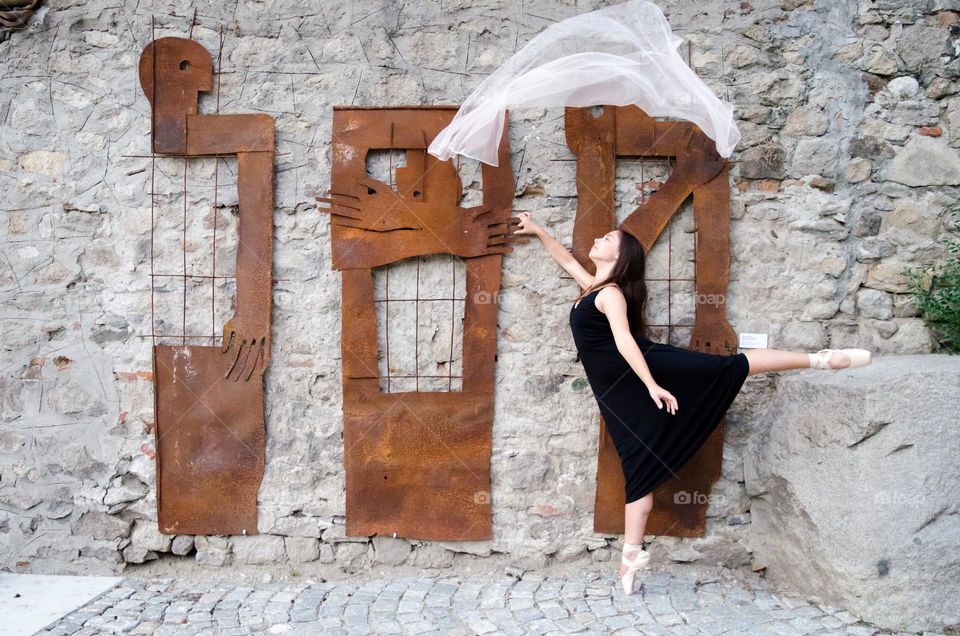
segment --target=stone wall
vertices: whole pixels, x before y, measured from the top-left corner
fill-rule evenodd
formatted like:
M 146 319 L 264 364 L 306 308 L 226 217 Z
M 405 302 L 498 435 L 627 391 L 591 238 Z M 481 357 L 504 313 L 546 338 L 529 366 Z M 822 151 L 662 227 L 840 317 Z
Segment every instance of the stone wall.
M 313 203 L 329 189 L 331 106 L 457 103 L 516 49 L 554 20 L 599 7 L 598 2 L 199 3 L 176 2 L 59 1 L 37 14 L 29 27 L 0 42 L 0 244 L 0 357 L 0 569 L 39 572 L 108 572 L 151 559 L 184 555 L 201 565 L 317 561 L 355 571 L 375 561 L 435 568 L 499 553 L 522 565 L 616 557 L 615 538 L 592 533 L 598 414 L 566 324 L 575 286 L 536 243 L 519 246 L 504 259 L 492 465 L 494 540 L 471 543 L 345 538 L 340 362 L 340 273 L 331 270 L 329 220 Z M 881 355 L 930 352 L 930 336 L 910 303 L 901 269 L 937 256 L 960 179 L 960 122 L 955 33 L 960 3 L 948 0 L 804 2 L 800 0 L 663 4 L 675 31 L 688 40 L 691 65 L 717 93 L 735 104 L 742 136 L 732 171 L 730 322 L 738 332 L 768 333 L 772 347 L 803 349 L 865 345 Z M 267 466 L 260 493 L 260 537 L 163 537 L 156 529 L 150 329 L 150 213 L 149 106 L 137 82 L 136 63 L 150 36 L 190 34 L 216 55 L 224 27 L 219 102 L 221 112 L 267 112 L 277 119 L 273 360 L 266 378 Z M 750 562 L 750 501 L 744 486 L 743 453 L 759 408 L 772 394 L 770 377 L 754 376 L 728 415 L 723 477 L 715 486 L 705 539 L 664 539 L 660 548 L 678 561 L 707 558 L 736 566 Z M 573 156 L 565 146 L 561 108 L 513 113 L 510 134 L 516 183 L 515 211 L 527 210 L 568 246 L 576 207 Z M 190 167 L 191 206 L 228 227 L 235 221 L 230 165 Z M 633 163 L 618 166 L 618 219 L 622 219 L 668 170 L 667 163 Z M 693 242 L 690 203 L 669 230 L 685 250 Z M 173 160 L 162 160 L 159 179 L 174 186 L 180 174 Z M 162 228 L 161 256 L 175 243 L 176 224 Z M 185 196 L 172 188 L 159 205 L 176 210 Z M 690 271 L 689 252 L 679 251 L 676 271 Z M 216 205 L 208 188 L 215 170 L 221 186 Z M 202 112 L 216 112 L 213 93 L 201 99 Z M 683 345 L 683 329 L 663 336 Z

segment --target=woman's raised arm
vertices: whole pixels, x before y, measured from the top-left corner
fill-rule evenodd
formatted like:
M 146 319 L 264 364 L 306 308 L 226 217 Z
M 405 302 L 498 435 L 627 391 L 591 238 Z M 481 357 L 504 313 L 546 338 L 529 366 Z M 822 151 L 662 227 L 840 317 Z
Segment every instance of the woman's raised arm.
M 571 274 L 581 288 L 586 289 L 595 282 L 595 277 L 588 272 L 564 246 L 555 239 L 541 226 L 535 223 L 530 217 L 529 212 L 522 212 L 517 215 L 520 221 L 514 234 L 532 234 L 538 236 L 552 258 L 564 269 Z

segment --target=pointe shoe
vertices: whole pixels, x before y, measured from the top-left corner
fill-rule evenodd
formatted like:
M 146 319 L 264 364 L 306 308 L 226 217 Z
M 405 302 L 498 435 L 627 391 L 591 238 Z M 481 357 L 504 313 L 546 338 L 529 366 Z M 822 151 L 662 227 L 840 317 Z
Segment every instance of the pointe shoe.
M 816 369 L 823 369 L 836 370 L 840 369 L 862 367 L 871 363 L 871 354 L 869 350 L 853 348 L 855 349 L 825 349 L 821 350 L 815 354 L 809 354 L 811 363 L 811 368 Z M 850 364 L 844 367 L 840 366 L 830 366 L 830 361 L 834 353 L 838 353 L 845 354 L 850 360 Z
M 632 595 L 636 573 L 648 565 L 651 557 L 650 553 L 643 549 L 643 545 L 624 543 L 624 548 L 622 556 L 622 564 L 627 566 L 627 571 L 620 577 L 623 590 L 625 595 Z M 633 560 L 628 559 L 626 554 L 629 551 L 634 554 Z

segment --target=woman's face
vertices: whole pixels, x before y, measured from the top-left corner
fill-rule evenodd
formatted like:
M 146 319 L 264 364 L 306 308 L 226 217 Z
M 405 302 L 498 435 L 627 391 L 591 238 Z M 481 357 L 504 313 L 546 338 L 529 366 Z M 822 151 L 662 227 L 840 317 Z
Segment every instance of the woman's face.
M 615 262 L 619 254 L 620 244 L 620 236 L 618 230 L 614 230 L 594 240 L 594 243 L 589 252 L 589 256 L 592 260 L 600 262 L 606 261 Z

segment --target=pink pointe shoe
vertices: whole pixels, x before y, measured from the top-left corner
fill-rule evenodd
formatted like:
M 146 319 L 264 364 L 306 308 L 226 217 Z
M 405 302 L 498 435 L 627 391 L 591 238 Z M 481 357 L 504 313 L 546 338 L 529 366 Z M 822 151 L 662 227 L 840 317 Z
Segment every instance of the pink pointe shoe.
M 650 553 L 643 549 L 643 545 L 624 543 L 622 558 L 622 564 L 627 566 L 627 571 L 621 577 L 621 582 L 624 594 L 631 595 L 633 591 L 636 573 L 648 565 L 651 557 Z M 634 555 L 632 560 L 627 558 L 628 551 Z
M 871 363 L 871 354 L 869 350 L 853 348 L 855 349 L 825 349 L 821 350 L 815 354 L 808 354 L 810 361 L 810 367 L 814 369 L 821 369 L 836 370 L 850 368 L 862 367 Z M 843 363 L 845 355 L 849 360 L 849 364 L 844 367 Z M 835 363 L 832 366 L 831 361 Z

